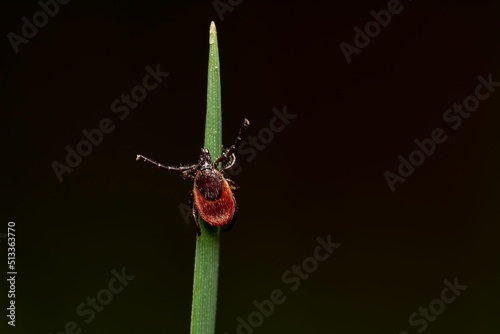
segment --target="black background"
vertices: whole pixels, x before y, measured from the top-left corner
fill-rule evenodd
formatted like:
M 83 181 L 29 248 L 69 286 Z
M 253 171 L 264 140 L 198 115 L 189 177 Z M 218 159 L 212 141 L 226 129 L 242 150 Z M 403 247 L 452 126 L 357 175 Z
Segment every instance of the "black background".
M 3 314 L 2 333 L 60 333 L 68 321 L 75 320 L 84 333 L 187 333 L 189 329 L 195 235 L 194 226 L 186 224 L 177 206 L 186 202 L 190 184 L 178 177 L 134 160 L 138 152 L 168 164 L 195 162 L 203 142 L 209 23 L 217 23 L 222 82 L 223 142 L 231 143 L 244 116 L 251 120 L 250 137 L 269 127 L 274 108 L 297 115 L 252 161 L 240 156 L 242 172 L 233 179 L 242 187 L 237 196 L 241 214 L 232 232 L 222 235 L 217 326 L 217 333 L 237 333 L 237 317 L 246 318 L 255 308 L 251 302 L 268 299 L 271 290 L 282 289 L 287 299 L 254 333 L 416 333 L 420 326 L 409 326 L 408 317 L 440 296 L 446 278 L 469 287 L 426 328 L 426 333 L 497 333 L 500 328 L 498 314 L 499 130 L 500 92 L 493 93 L 456 131 L 443 121 L 443 112 L 474 93 L 480 75 L 499 81 L 498 5 L 468 1 L 402 1 L 403 10 L 348 64 L 338 45 L 342 42 L 353 44 L 355 26 L 362 27 L 372 19 L 369 11 L 387 8 L 387 1 L 358 2 L 294 1 L 243 1 L 219 18 L 211 1 L 115 1 L 92 3 L 75 0 L 59 7 L 59 13 L 16 54 L 6 36 L 10 31 L 20 35 L 23 15 L 31 18 L 40 8 L 36 1 L 0 4 L 3 39 L 1 46 L 1 109 L 2 203 L 0 233 L 6 233 L 8 221 L 16 221 L 17 283 L 15 329 L 7 325 Z M 406 157 L 416 148 L 413 140 L 428 138 L 434 128 L 443 128 L 448 139 L 392 193 L 384 177 L 385 171 L 397 172 L 399 155 Z M 51 166 L 54 160 L 64 164 L 66 144 L 74 148 L 84 137 L 80 131 L 94 129 L 103 118 L 111 118 L 116 128 L 60 183 Z M 76 306 L 106 287 L 114 269 L 124 268 L 136 278 L 88 325 L 75 312 Z M 317 237 L 328 237 L 342 245 L 293 293 L 281 279 L 282 273 L 313 254 Z M 147 65 L 171 73 L 124 121 L 111 111 L 110 103 L 142 82 Z M 6 262 L 6 239 L 1 239 L 2 255 Z M 7 294 L 7 284 L 1 285 L 3 296 Z

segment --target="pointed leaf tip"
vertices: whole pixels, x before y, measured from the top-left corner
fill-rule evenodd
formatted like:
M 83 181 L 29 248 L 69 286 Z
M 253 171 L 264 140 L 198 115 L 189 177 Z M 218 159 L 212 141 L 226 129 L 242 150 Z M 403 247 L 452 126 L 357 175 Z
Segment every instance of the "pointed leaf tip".
M 216 36 L 216 29 L 214 21 L 212 21 L 210 27 L 209 40 L 209 44 L 213 44 L 215 40 Z

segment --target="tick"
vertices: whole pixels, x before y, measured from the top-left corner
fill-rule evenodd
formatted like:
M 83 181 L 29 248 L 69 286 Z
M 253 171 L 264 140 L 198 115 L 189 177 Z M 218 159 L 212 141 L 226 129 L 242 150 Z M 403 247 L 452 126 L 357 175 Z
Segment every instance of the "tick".
M 210 153 L 207 148 L 202 148 L 200 152 L 198 163 L 192 165 L 180 166 L 167 166 L 138 154 L 136 160 L 142 160 L 146 162 L 168 171 L 177 171 L 181 173 L 181 177 L 186 180 L 190 180 L 194 182 L 192 191 L 190 191 L 189 202 L 192 207 L 192 212 L 191 217 L 194 221 L 198 238 L 201 234 L 201 230 L 198 222 L 198 214 L 210 225 L 220 227 L 225 226 L 224 231 L 229 231 L 232 227 L 234 223 L 238 212 L 236 201 L 233 193 L 240 188 L 237 184 L 223 175 L 224 171 L 231 169 L 236 161 L 235 153 L 250 123 L 245 119 L 239 130 L 238 135 L 233 144 L 228 149 L 222 148 L 222 155 L 213 162 Z M 220 168 L 219 163 L 223 163 Z

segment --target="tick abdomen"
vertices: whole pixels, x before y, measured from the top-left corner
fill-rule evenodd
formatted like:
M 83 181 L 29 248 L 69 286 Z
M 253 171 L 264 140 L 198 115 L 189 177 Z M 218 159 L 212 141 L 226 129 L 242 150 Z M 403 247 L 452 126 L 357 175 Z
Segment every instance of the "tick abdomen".
M 232 192 L 227 182 L 223 177 L 221 173 L 213 169 L 201 171 L 196 175 L 193 190 L 194 200 L 196 208 L 204 220 L 211 225 L 216 226 L 221 226 L 227 224 L 233 218 L 236 205 Z

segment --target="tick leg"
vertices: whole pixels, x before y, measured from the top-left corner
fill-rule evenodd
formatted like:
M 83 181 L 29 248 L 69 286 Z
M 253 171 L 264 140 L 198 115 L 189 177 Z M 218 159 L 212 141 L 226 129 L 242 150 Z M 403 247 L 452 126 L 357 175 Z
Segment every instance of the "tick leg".
M 199 238 L 201 235 L 201 229 L 198 220 L 198 216 L 197 211 L 194 205 L 192 207 L 192 217 L 195 223 L 196 230 L 197 234 L 197 238 Z
M 246 132 L 247 129 L 250 124 L 250 122 L 246 119 L 244 119 L 244 121 L 239 130 L 239 132 L 237 137 L 233 145 L 223 152 L 221 156 L 215 161 L 214 166 L 216 166 L 221 162 L 225 162 L 229 160 L 231 155 L 233 155 L 233 154 L 238 147 L 242 140 L 242 138 Z
M 181 172 L 181 177 L 186 180 L 194 180 L 196 175 L 197 169 L 195 168 L 187 170 Z
M 223 228 L 220 230 L 223 232 L 230 232 L 234 226 L 234 224 L 236 220 L 239 210 L 236 204 L 236 200 L 235 202 L 235 211 L 233 217 L 229 223 Z
M 189 197 L 189 203 L 192 207 L 192 213 L 191 217 L 193 220 L 195 224 L 197 234 L 197 238 L 199 238 L 201 235 L 201 229 L 198 220 L 198 213 L 195 206 L 194 201 L 194 197 L 192 192 L 191 190 Z
M 227 160 L 230 161 L 222 167 L 223 170 L 227 170 L 231 169 L 234 165 L 236 161 L 236 158 L 234 153 L 232 154 L 231 154 Z M 223 152 L 227 151 L 227 150 L 223 148 Z
M 164 170 L 171 171 L 178 171 L 182 173 L 183 174 L 183 178 L 190 178 L 193 173 L 193 172 L 198 166 L 197 164 L 189 166 L 181 166 L 177 167 L 171 166 L 166 166 L 146 157 L 142 155 L 137 155 L 136 160 L 142 160 L 159 168 L 166 169 Z
M 236 191 L 240 189 L 240 188 L 235 182 L 230 179 L 225 178 L 228 183 L 232 191 Z

